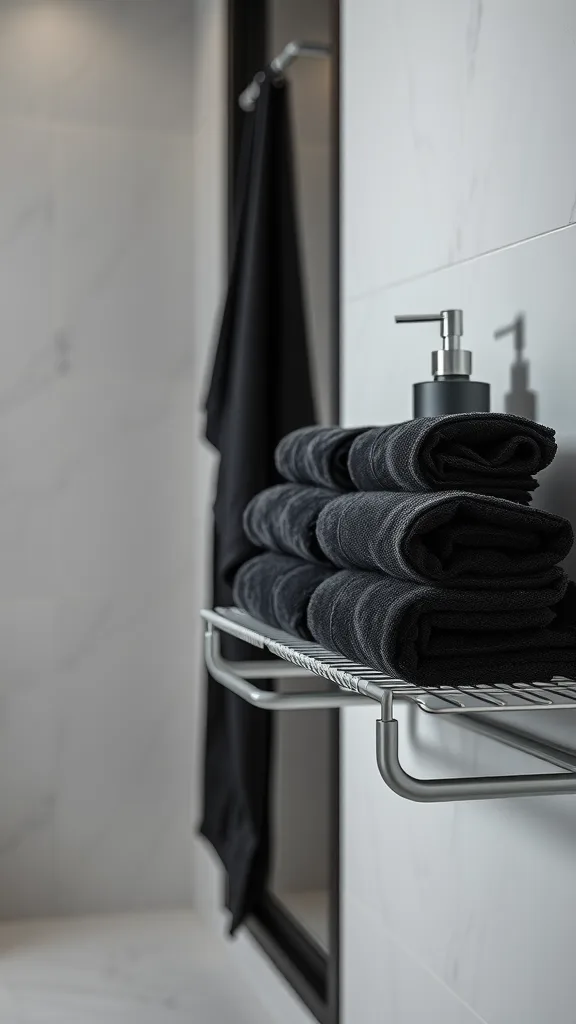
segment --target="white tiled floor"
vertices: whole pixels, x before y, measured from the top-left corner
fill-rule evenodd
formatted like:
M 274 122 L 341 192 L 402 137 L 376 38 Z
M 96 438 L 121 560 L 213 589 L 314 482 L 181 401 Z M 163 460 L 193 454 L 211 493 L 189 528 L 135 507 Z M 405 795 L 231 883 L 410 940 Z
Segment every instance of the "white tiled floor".
M 166 914 L 84 918 L 70 921 L 16 923 L 0 925 L 0 1024 L 273 1024 L 233 965 L 225 944 L 214 937 L 190 914 Z

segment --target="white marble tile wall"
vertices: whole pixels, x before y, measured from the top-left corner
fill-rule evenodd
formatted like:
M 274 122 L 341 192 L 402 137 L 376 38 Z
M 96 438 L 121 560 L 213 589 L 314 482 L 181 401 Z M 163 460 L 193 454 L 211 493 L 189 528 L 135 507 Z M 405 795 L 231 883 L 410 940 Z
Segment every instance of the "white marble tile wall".
M 356 196 L 354 215 L 346 220 L 345 251 L 345 297 L 352 297 L 564 225 L 575 218 L 576 182 L 576 136 L 571 132 L 569 102 L 576 83 L 575 41 L 576 5 L 565 0 L 434 0 L 385 0 L 378 2 L 344 3 L 344 141 L 347 194 Z
M 576 252 L 576 226 L 570 225 L 569 176 L 576 180 L 564 132 L 551 139 L 566 112 L 566 76 L 574 73 L 566 54 L 574 44 L 573 5 L 538 3 L 437 4 L 433 15 L 425 2 L 371 4 L 361 1 L 344 9 L 345 193 L 345 274 L 343 404 L 346 423 L 386 422 L 411 416 L 412 382 L 429 378 L 429 355 L 437 340 L 434 325 L 395 327 L 394 313 L 463 307 L 466 339 L 475 356 L 475 378 L 491 382 L 493 409 L 510 407 L 512 339 L 495 340 L 494 332 L 524 317 L 528 387 L 513 399 L 557 431 L 561 454 L 542 478 L 535 502 L 576 520 L 574 378 L 573 339 L 576 329 L 572 279 Z M 541 1024 L 560 1024 L 572 1015 L 573 990 L 569 952 L 574 942 L 573 860 L 576 847 L 576 803 L 569 797 L 424 806 L 402 801 L 383 787 L 374 759 L 374 711 L 346 712 L 344 730 L 344 1021 L 393 1019 L 396 1024 L 422 1019 L 433 1024 Z M 401 741 L 407 770 L 423 776 L 543 770 L 542 764 L 450 726 L 420 720 L 416 736 L 402 718 Z M 459 163 L 447 156 L 444 179 L 432 155 L 404 152 L 404 182 L 391 191 L 389 176 L 396 160 L 388 133 L 369 132 L 370 123 L 403 123 L 407 86 L 413 110 L 421 111 L 420 141 L 435 140 L 437 125 L 451 122 L 454 103 L 464 102 L 464 88 L 455 88 L 454 69 L 467 67 L 477 87 L 476 110 L 484 110 L 484 121 L 463 116 Z M 490 167 L 490 189 L 475 191 L 468 208 L 469 234 L 462 230 L 457 200 L 471 168 Z M 528 719 L 532 730 L 574 744 L 576 717 L 562 714 Z M 375 16 L 388 28 L 378 41 L 396 57 L 396 63 L 367 61 L 360 39 L 370 48 Z M 465 242 L 458 251 L 444 248 L 460 229 Z M 397 25 L 408 11 L 413 18 L 403 37 Z M 446 44 L 452 59 L 446 67 L 438 57 Z M 500 59 L 507 44 L 507 73 Z M 576 562 L 572 556 L 566 566 L 574 574 Z
M 414 804 L 399 798 L 384 786 L 376 768 L 372 742 L 375 713 L 348 711 L 345 725 L 344 862 L 345 1020 L 384 1020 L 392 993 L 395 1024 L 422 1019 L 432 1024 L 481 1020 L 489 1024 L 558 1024 L 571 1018 L 573 1002 L 571 951 L 576 939 L 576 904 L 573 881 L 573 854 L 576 841 L 576 809 L 570 797 L 428 805 Z M 546 771 L 546 765 L 484 739 L 478 740 L 449 724 L 418 716 L 415 734 L 401 711 L 400 741 L 405 769 L 422 777 Z M 373 1016 L 360 1017 L 360 1009 L 370 1005 Z
M 210 458 L 198 443 L 200 396 L 222 283 L 224 224 L 224 6 L 217 0 L 149 0 L 145 3 L 0 0 L 0 497 L 0 912 L 3 916 L 186 905 L 192 900 L 193 846 L 201 673 L 197 611 L 204 590 Z

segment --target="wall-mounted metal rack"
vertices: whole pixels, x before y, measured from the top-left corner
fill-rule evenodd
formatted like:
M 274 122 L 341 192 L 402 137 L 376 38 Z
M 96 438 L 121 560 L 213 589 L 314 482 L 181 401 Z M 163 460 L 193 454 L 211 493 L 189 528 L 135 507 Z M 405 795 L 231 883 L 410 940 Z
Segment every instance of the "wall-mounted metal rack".
M 419 687 L 356 664 L 314 643 L 296 638 L 257 621 L 237 608 L 202 610 L 205 623 L 205 661 L 211 677 L 253 705 L 273 711 L 339 708 L 375 701 L 381 706 L 381 715 L 376 724 L 376 757 L 381 777 L 398 795 L 412 800 L 430 802 L 576 793 L 576 753 L 527 735 L 519 729 L 498 722 L 498 713 L 513 712 L 576 710 L 576 681 L 557 676 L 552 682 L 523 684 L 495 683 L 489 686 L 446 686 L 430 688 Z M 399 758 L 398 723 L 394 716 L 395 702 L 408 702 L 426 714 L 439 716 L 559 767 L 563 771 L 553 773 L 469 778 L 417 779 L 403 769 Z M 219 638 L 223 631 L 275 656 L 271 661 L 231 662 L 222 657 Z M 334 685 L 330 691 L 307 690 L 300 693 L 283 693 L 259 688 L 255 680 L 318 676 Z

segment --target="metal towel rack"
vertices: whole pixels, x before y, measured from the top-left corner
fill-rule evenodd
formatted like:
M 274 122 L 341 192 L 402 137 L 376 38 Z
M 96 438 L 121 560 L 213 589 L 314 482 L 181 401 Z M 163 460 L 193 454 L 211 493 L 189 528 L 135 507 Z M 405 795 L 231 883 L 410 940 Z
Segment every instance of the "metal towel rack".
M 380 703 L 381 715 L 376 724 L 376 758 L 380 774 L 387 785 L 400 796 L 414 801 L 433 802 L 576 793 L 576 753 L 525 734 L 520 730 L 497 721 L 498 713 L 511 711 L 576 710 L 576 681 L 557 676 L 552 682 L 509 685 L 418 687 L 354 663 L 312 642 L 301 640 L 267 626 L 234 607 L 201 611 L 205 624 L 205 657 L 207 668 L 214 679 L 254 706 L 276 711 L 341 708 L 374 701 Z M 398 723 L 394 716 L 395 702 L 407 702 L 429 715 L 437 715 L 563 769 L 556 773 L 425 780 L 412 777 L 402 767 L 399 756 Z M 306 691 L 302 693 L 283 693 L 265 690 L 254 684 L 258 678 L 277 678 L 320 676 L 335 685 L 331 691 Z M 223 631 L 272 654 L 276 660 L 236 662 L 227 661 L 220 652 L 220 635 Z

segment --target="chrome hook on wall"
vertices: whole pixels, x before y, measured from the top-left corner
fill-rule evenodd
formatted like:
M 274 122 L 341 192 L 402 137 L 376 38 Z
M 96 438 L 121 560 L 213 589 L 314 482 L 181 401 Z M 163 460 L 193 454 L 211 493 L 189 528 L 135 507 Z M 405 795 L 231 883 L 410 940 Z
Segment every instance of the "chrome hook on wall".
M 330 48 L 327 44 L 299 42 L 294 40 L 286 44 L 283 50 L 273 58 L 269 65 L 270 70 L 274 73 L 280 75 L 296 60 L 300 57 L 313 58 L 311 59 L 325 58 L 330 55 Z M 240 95 L 238 101 L 241 108 L 247 112 L 253 109 L 260 93 L 260 88 L 266 76 L 265 71 L 258 71 L 252 81 Z

